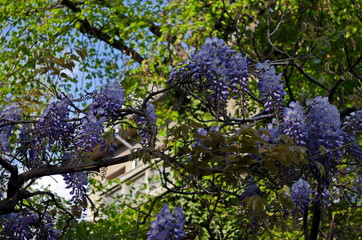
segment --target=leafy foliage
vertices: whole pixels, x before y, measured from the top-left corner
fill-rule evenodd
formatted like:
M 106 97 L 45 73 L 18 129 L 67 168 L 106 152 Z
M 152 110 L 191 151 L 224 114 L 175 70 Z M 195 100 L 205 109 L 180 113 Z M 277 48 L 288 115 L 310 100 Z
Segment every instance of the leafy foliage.
M 55 226 L 46 214 L 53 208 L 70 219 L 80 215 L 87 202 L 86 186 L 92 175 L 84 173 L 139 158 L 159 169 L 161 184 L 165 191 L 161 196 L 184 209 L 185 219 L 185 239 L 268 238 L 267 233 L 283 238 L 296 238 L 302 235 L 307 239 L 317 239 L 318 233 L 326 238 L 345 233 L 342 226 L 350 216 L 354 221 L 347 235 L 354 239 L 360 234 L 354 231 L 358 218 L 352 214 L 352 209 L 360 210 L 361 120 L 361 36 L 358 31 L 361 15 L 357 1 L 328 2 L 324 1 L 170 1 L 46 1 L 40 0 L 15 4 L 7 0 L 0 4 L 2 66 L 0 70 L 1 91 L 0 130 L 0 210 L 3 233 L 16 238 L 47 238 L 64 236 L 63 226 Z M 61 205 L 54 193 L 30 189 L 35 178 L 62 173 L 73 194 L 70 209 Z M 112 158 L 117 145 L 113 133 L 116 125 L 138 129 L 142 147 L 134 149 L 131 155 Z M 144 217 L 144 225 L 162 207 L 157 198 L 138 207 L 151 209 Z M 174 224 L 165 206 L 155 222 Z M 148 231 L 139 221 L 131 226 L 136 228 L 133 236 L 145 236 Z M 160 230 L 161 226 L 153 226 L 149 235 L 175 234 L 181 238 L 183 234 Z M 131 214 L 111 221 L 115 225 L 135 216 Z M 323 215 L 330 217 L 331 229 L 322 220 Z M 110 216 L 117 207 L 103 208 Z M 292 232 L 293 226 L 300 227 L 296 237 Z M 99 226 L 106 226 L 104 219 L 98 219 Z M 131 232 L 123 229 L 120 238 Z M 99 151 L 104 158 L 94 159 Z M 172 177 L 164 169 L 172 168 Z M 92 91 L 102 84 L 104 89 Z M 93 227 L 94 234 L 103 234 Z M 10 230 L 11 226 L 18 228 L 16 232 Z M 196 209 L 197 216 L 189 214 Z M 113 238 L 103 232 L 105 238 Z M 89 92 L 82 95 L 84 88 Z M 68 95 L 71 90 L 76 96 Z

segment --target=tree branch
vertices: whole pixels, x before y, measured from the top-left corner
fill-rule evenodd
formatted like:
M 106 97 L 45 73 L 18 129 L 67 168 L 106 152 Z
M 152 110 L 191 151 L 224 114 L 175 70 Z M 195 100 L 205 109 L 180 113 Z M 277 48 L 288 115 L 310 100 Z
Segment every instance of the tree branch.
M 132 160 L 131 156 L 130 155 L 126 155 L 120 157 L 96 161 L 89 163 L 85 163 L 77 165 L 69 165 L 58 167 L 52 166 L 34 169 L 26 172 L 19 175 L 19 177 L 23 178 L 24 182 L 30 180 L 30 179 L 39 178 L 45 176 L 78 172 L 87 171 L 99 171 L 100 168 L 122 163 Z
M 319 231 L 320 224 L 321 218 L 321 208 L 318 203 L 316 203 L 314 204 L 313 217 L 312 224 L 310 233 L 310 237 L 309 240 L 317 240 L 318 235 Z
M 294 62 L 292 62 L 292 65 L 295 66 L 297 70 L 309 80 L 319 86 L 326 90 L 328 90 L 328 87 L 311 76 L 303 70 L 301 66 Z
M 88 20 L 84 20 L 77 18 L 77 21 L 81 23 L 79 29 L 82 33 L 87 34 L 93 36 L 98 39 L 105 42 L 111 46 L 119 50 L 125 54 L 131 57 L 131 58 L 141 64 L 144 59 L 140 54 L 133 49 L 125 45 L 123 41 L 119 40 L 112 40 L 111 42 L 112 37 L 105 33 L 101 30 L 91 25 L 91 24 Z M 68 0 L 61 0 L 61 4 L 67 7 L 76 13 L 80 13 L 81 11 L 75 4 Z
M 303 227 L 305 240 L 309 240 L 308 224 L 308 207 L 305 211 L 304 209 L 303 220 Z
M 155 36 L 160 37 L 162 36 L 162 33 L 159 26 L 155 25 L 153 22 L 149 21 L 147 21 L 148 25 L 149 25 L 149 29 Z M 113 6 L 110 5 L 111 2 L 107 0 L 99 0 L 99 2 L 98 3 L 109 8 L 112 8 L 113 10 Z M 128 19 L 128 17 L 126 15 L 119 11 L 116 11 L 117 16 L 124 20 Z M 176 39 L 177 38 L 173 36 L 173 37 L 167 39 L 167 40 L 169 43 L 173 43 Z
M 18 168 L 14 165 L 11 164 L 1 157 L 0 158 L 0 165 L 5 169 L 10 172 L 11 175 L 17 175 L 18 173 Z
M 334 84 L 332 88 L 330 89 L 328 97 L 329 102 L 332 103 L 333 95 L 334 95 L 336 90 L 337 90 L 337 88 L 340 84 L 342 81 L 342 80 L 340 77 Z
M 86 163 L 73 166 L 68 165 L 59 167 L 54 166 L 50 166 L 46 167 L 33 169 L 26 172 L 18 175 L 17 170 L 11 175 L 8 186 L 8 191 L 7 198 L 0 201 L 0 215 L 9 213 L 14 211 L 15 206 L 22 200 L 32 196 L 34 196 L 26 190 L 21 189 L 22 187 L 27 181 L 45 176 L 78 172 L 85 171 L 98 171 L 100 168 L 126 162 L 131 160 L 131 156 L 129 155 L 119 157 L 92 162 L 90 163 Z M 6 164 L 2 158 L 0 164 L 6 168 L 10 168 L 11 164 Z

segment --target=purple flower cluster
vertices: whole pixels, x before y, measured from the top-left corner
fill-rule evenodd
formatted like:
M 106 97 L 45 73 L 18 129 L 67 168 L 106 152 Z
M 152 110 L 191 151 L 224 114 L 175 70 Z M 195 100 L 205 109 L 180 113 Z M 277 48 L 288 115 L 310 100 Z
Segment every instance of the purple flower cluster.
M 227 70 L 228 70 L 227 75 L 226 75 L 229 82 L 229 86 L 231 90 L 232 93 L 235 93 L 234 98 L 237 98 L 238 94 L 243 94 L 248 92 L 249 90 L 249 86 L 248 77 L 250 76 L 249 71 L 247 58 L 242 56 L 241 54 L 234 54 L 230 59 L 228 63 Z
M 335 161 L 341 158 L 342 154 L 340 148 L 344 143 L 343 132 L 341 128 L 340 114 L 336 106 L 332 105 L 328 102 L 328 98 L 324 97 L 317 97 L 314 99 L 310 99 L 306 101 L 308 112 L 308 121 L 309 131 L 307 147 L 311 155 L 318 155 L 317 160 L 324 165 L 327 171 L 335 166 Z
M 0 233 L 0 237 L 12 240 L 29 240 L 33 239 L 48 240 L 57 240 L 60 236 L 60 232 L 54 228 L 54 224 L 51 223 L 52 221 L 51 217 L 47 214 L 45 214 L 45 224 L 41 219 L 38 214 L 30 211 L 25 211 L 21 213 L 12 213 L 0 216 L 0 221 L 3 227 Z
M 60 238 L 60 232 L 54 228 L 54 224 L 52 223 L 53 219 L 50 216 L 50 215 L 46 213 L 45 216 L 46 223 L 42 225 L 41 231 L 39 231 L 38 239 L 43 240 L 56 240 Z
M 266 128 L 269 132 L 269 135 L 271 136 L 266 135 L 262 135 L 264 136 L 262 137 L 270 143 L 276 144 L 277 143 L 280 141 L 279 137 L 283 132 L 276 119 L 274 118 L 272 121 L 272 123 L 269 123 Z
M 146 118 L 143 116 L 138 115 L 137 118 L 137 127 L 141 129 L 140 132 L 140 136 L 142 139 L 141 141 L 143 145 L 147 144 L 150 138 L 150 132 L 147 130 L 146 130 L 148 127 Z M 146 111 L 150 118 L 151 124 L 155 125 L 157 120 L 157 117 L 155 113 L 154 105 L 152 104 L 147 104 L 147 108 Z
M 88 113 L 86 117 L 82 119 L 81 124 L 81 125 L 78 132 L 78 136 L 75 142 L 77 147 L 78 147 L 78 151 L 92 151 L 92 148 L 98 144 L 100 144 L 104 145 L 105 143 L 103 139 L 102 140 L 101 135 L 104 129 L 104 123 L 105 123 L 107 119 L 103 116 L 99 118 L 95 114 L 94 116 L 94 111 L 88 111 Z
M 69 164 L 81 154 L 91 150 L 98 144 L 105 145 L 105 141 L 101 138 L 104 131 L 105 124 L 108 120 L 112 121 L 119 117 L 120 109 L 124 103 L 124 91 L 120 85 L 116 83 L 111 83 L 97 94 L 93 93 L 90 95 L 93 100 L 91 105 L 85 115 L 82 119 L 70 119 L 70 108 L 77 109 L 71 96 L 63 98 L 48 104 L 36 123 L 28 122 L 22 123 L 18 133 L 14 133 L 15 127 L 14 122 L 21 120 L 21 110 L 17 104 L 12 104 L 0 110 L 0 156 L 5 159 L 10 152 L 10 144 L 9 139 L 14 134 L 18 134 L 19 141 L 14 144 L 17 158 L 24 166 L 29 168 L 40 167 L 47 165 L 55 166 Z M 0 238 L 15 239 L 58 239 L 60 236 L 59 232 L 55 229 L 50 216 L 42 213 L 42 215 L 28 211 L 23 211 L 20 213 L 14 213 L 0 216 L 0 221 L 2 224 L 0 228 Z M 85 206 L 86 202 L 87 186 L 88 182 L 85 172 L 63 174 L 64 180 L 72 196 L 71 202 L 78 206 Z M 156 117 L 153 112 L 153 105 L 148 107 L 150 119 L 155 122 Z M 80 157 L 78 162 L 74 163 L 74 169 L 82 160 Z M 0 192 L 0 199 L 2 195 Z
M 338 161 L 342 160 L 342 147 L 346 149 L 346 155 L 351 159 L 362 159 L 362 153 L 360 148 L 356 142 L 355 144 L 357 132 L 362 129 L 362 112 L 361 110 L 350 115 L 342 125 L 340 119 L 340 114 L 336 106 L 332 105 L 328 102 L 328 98 L 320 96 L 306 101 L 306 109 L 304 110 L 298 102 L 292 102 L 289 107 L 284 108 L 283 117 L 283 125 L 284 133 L 292 138 L 296 144 L 306 147 L 311 160 L 310 165 L 312 172 L 319 181 L 320 189 L 313 200 L 322 207 L 327 205 L 329 195 L 328 188 L 332 174 Z M 297 186 L 302 186 L 307 187 L 307 183 L 300 180 L 291 187 L 297 190 Z M 324 168 L 323 175 L 314 161 L 318 161 Z M 292 196 L 296 196 L 292 192 Z
M 306 145 L 307 137 L 307 135 L 309 131 L 308 126 L 306 121 L 307 119 L 306 114 L 299 102 L 290 102 L 289 107 L 285 107 L 283 111 L 283 122 L 284 134 L 291 137 L 297 145 L 304 146 Z
M 296 144 L 307 147 L 310 156 L 314 156 L 312 160 L 317 160 L 326 168 L 327 172 L 335 166 L 335 161 L 340 159 L 342 155 L 341 148 L 346 142 L 345 133 L 341 128 L 340 114 L 337 108 L 329 103 L 327 97 L 316 97 L 316 98 L 306 100 L 306 110 L 304 110 L 298 102 L 292 102 L 289 107 L 284 108 L 283 117 L 283 125 L 284 133 L 292 138 Z
M 213 38 L 207 38 L 204 44 L 199 51 L 191 55 L 191 61 L 179 69 L 172 72 L 168 81 L 169 83 L 179 80 L 184 81 L 193 80 L 192 84 L 205 93 L 215 108 L 225 107 L 225 105 L 231 94 L 234 93 L 234 97 L 240 96 L 240 93 L 248 92 L 248 79 L 249 75 L 248 68 L 248 60 L 240 54 L 225 45 L 224 41 L 215 37 Z
M 104 116 L 108 118 L 118 117 L 118 111 L 122 106 L 124 103 L 124 91 L 120 84 L 117 82 L 113 82 L 108 84 L 105 88 L 101 90 L 99 94 L 94 97 L 90 110 L 94 113 L 94 115 L 100 116 Z
M 356 132 L 362 131 L 362 109 L 359 110 L 354 112 L 353 112 L 348 116 L 346 118 L 344 123 L 343 124 L 343 130 L 351 135 L 355 135 L 354 136 L 358 133 Z
M 284 105 L 284 97 L 287 93 L 284 91 L 283 82 L 281 79 L 282 75 L 280 74 L 276 74 L 274 67 L 270 65 L 268 61 L 266 62 L 256 64 L 256 68 L 258 71 L 259 83 L 258 81 L 257 87 L 260 92 L 262 100 L 264 103 L 265 110 L 268 112 L 277 114 L 278 116 L 282 112 Z
M 0 153 L 5 153 L 3 154 L 8 155 L 10 152 L 10 145 L 9 138 L 12 134 L 15 128 L 15 125 L 5 125 L 11 123 L 15 121 L 21 120 L 21 116 L 22 111 L 17 103 L 13 103 L 13 104 L 6 106 L 1 110 L 0 109 Z
M 32 239 L 34 235 L 34 234 L 31 230 L 31 225 L 35 225 L 38 221 L 39 218 L 38 215 L 34 214 L 27 216 L 27 214 L 23 213 L 18 214 L 14 213 L 10 213 L 10 214 L 3 215 L 1 220 L 2 220 L 4 228 L 0 235 L 1 236 L 3 235 L 8 237 L 8 238 L 13 240 Z
M 65 148 L 69 146 L 72 140 L 72 136 L 74 129 L 73 124 L 66 120 L 69 120 L 68 99 L 61 99 L 63 100 L 53 102 L 49 104 L 40 117 L 35 127 L 36 131 L 36 146 L 38 150 L 45 147 L 48 149 L 42 149 L 45 151 L 52 148 L 54 145 L 61 146 Z
M 107 120 L 116 118 L 119 114 L 118 110 L 121 108 L 124 103 L 124 90 L 118 82 L 114 82 L 109 84 L 98 94 L 93 97 L 93 100 L 86 117 L 82 119 L 81 125 L 78 133 L 78 137 L 76 141 L 76 144 L 78 148 L 78 151 L 92 151 L 92 148 L 101 143 L 101 150 L 105 150 L 105 141 L 101 137 L 104 130 L 104 124 Z
M 71 190 L 70 194 L 73 196 L 70 201 L 74 203 L 74 204 L 81 203 L 86 203 L 87 190 L 86 186 L 87 186 L 89 182 L 87 178 L 86 177 L 86 172 L 77 172 L 73 173 L 63 174 L 63 178 L 67 186 L 66 188 Z
M 22 125 L 20 129 L 19 140 L 20 146 L 21 147 L 17 150 L 21 157 L 22 157 L 27 160 L 28 166 L 34 166 L 34 163 L 36 163 L 38 159 L 38 149 L 34 146 L 36 146 L 36 131 L 34 130 L 34 126 L 30 125 Z
M 182 208 L 176 207 L 173 215 L 169 207 L 166 202 L 158 215 L 156 215 L 156 220 L 151 222 L 151 228 L 147 234 L 148 237 L 147 240 L 179 240 L 183 239 L 185 235 L 184 231 L 185 219 Z
M 291 188 L 291 198 L 294 204 L 294 209 L 291 213 L 298 213 L 303 212 L 308 208 L 310 201 L 310 196 L 313 192 L 310 188 L 310 186 L 308 182 L 300 178 L 297 182 L 293 183 L 292 187 Z

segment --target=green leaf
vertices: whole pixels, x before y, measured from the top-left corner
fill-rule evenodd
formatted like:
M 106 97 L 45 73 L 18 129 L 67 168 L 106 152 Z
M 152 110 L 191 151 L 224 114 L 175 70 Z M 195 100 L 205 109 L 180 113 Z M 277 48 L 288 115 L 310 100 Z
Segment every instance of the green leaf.
M 196 145 L 193 149 L 194 151 L 202 153 L 210 153 L 210 150 L 207 149 L 199 145 L 197 147 Z
M 222 151 L 228 153 L 234 153 L 238 151 L 238 147 L 234 145 L 230 145 L 230 146 L 220 148 L 217 150 Z
M 192 152 L 191 149 L 186 146 L 182 146 L 184 147 L 180 147 L 178 148 L 181 153 L 184 154 L 188 154 Z
M 238 151 L 241 153 L 250 153 L 255 155 L 259 157 L 261 157 L 261 156 L 258 149 L 255 147 L 249 146 L 245 146 L 243 147 Z
M 68 75 L 63 72 L 59 75 L 64 78 L 68 78 Z
M 284 207 L 286 207 L 288 209 L 293 209 L 294 207 L 293 201 L 292 200 L 289 196 L 284 193 L 280 193 L 278 196 L 280 201 Z
M 249 155 L 241 157 L 240 162 L 243 164 L 251 164 L 255 162 L 255 158 Z
M 206 128 L 208 127 L 204 125 L 193 121 L 192 122 L 191 120 L 190 125 L 196 128 Z
M 224 156 L 218 155 L 213 157 L 210 159 L 210 162 L 225 162 L 225 160 L 226 160 Z
M 188 136 L 189 129 L 187 125 L 185 124 L 183 124 L 180 128 L 180 130 L 182 137 L 186 139 Z
M 325 174 L 325 170 L 323 165 L 317 161 L 314 161 L 314 163 L 315 163 L 317 167 L 320 172 L 321 175 L 323 176 Z
M 208 136 L 206 136 L 199 134 L 193 134 L 193 137 L 199 139 L 203 140 L 210 139 Z

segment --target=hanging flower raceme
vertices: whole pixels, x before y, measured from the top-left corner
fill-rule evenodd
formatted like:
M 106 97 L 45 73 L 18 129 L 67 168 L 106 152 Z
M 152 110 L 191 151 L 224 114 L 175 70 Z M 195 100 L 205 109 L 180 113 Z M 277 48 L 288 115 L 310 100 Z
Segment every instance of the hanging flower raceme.
M 73 173 L 65 174 L 64 173 L 63 178 L 67 186 L 66 189 L 71 189 L 70 193 L 72 197 L 70 201 L 75 204 L 82 203 L 80 204 L 85 204 L 86 202 L 87 189 L 86 185 L 87 186 L 89 182 L 87 178 L 86 177 L 86 172 L 75 172 L 77 173 Z
M 283 82 L 281 79 L 282 75 L 276 73 L 274 67 L 270 65 L 268 61 L 263 63 L 259 63 L 255 66 L 258 72 L 257 75 L 259 77 L 259 81 L 257 87 L 260 92 L 261 97 L 264 104 L 265 109 L 267 112 L 274 113 L 278 116 L 282 113 L 284 105 L 284 97 L 287 93 L 284 91 Z
M 68 99 L 61 99 L 63 100 L 53 102 L 49 104 L 40 117 L 35 127 L 36 133 L 36 137 L 35 141 L 38 152 L 41 148 L 43 152 L 50 149 L 55 145 L 60 146 L 66 149 L 71 143 L 73 138 L 74 128 L 72 124 L 68 121 L 69 119 Z
M 309 131 L 308 126 L 306 121 L 307 119 L 306 114 L 299 102 L 290 102 L 289 107 L 285 107 L 283 111 L 283 124 L 284 134 L 291 137 L 297 145 L 304 146 L 306 145 L 306 141 L 308 140 L 307 135 Z
M 249 90 L 249 86 L 248 77 L 250 76 L 247 58 L 242 56 L 240 53 L 231 56 L 227 65 L 227 69 L 228 71 L 226 75 L 227 80 L 231 83 L 229 85 L 230 87 L 232 92 L 236 94 L 234 98 L 236 98 L 237 94 L 247 93 Z
M 343 136 L 344 134 L 341 128 L 340 114 L 337 108 L 333 105 L 328 102 L 328 98 L 324 97 L 316 97 L 316 98 L 307 100 L 306 102 L 308 114 L 308 125 L 310 129 L 308 139 L 307 147 L 309 152 L 311 156 L 316 156 L 315 160 L 317 160 L 324 165 L 327 171 L 335 166 L 335 161 L 340 159 L 342 155 L 340 147 L 343 146 L 344 142 Z
M 146 129 L 149 129 L 147 125 L 147 121 L 145 117 L 145 116 L 138 115 L 137 118 L 137 125 L 139 129 L 140 127 L 140 132 L 141 142 L 143 145 L 147 144 L 150 139 L 151 135 L 150 131 Z M 147 104 L 147 106 L 146 110 L 148 115 L 149 115 L 151 122 L 151 124 L 155 125 L 157 120 L 157 117 L 155 113 L 154 105 L 152 104 Z
M 118 113 L 118 111 L 122 106 L 124 103 L 124 91 L 120 84 L 117 82 L 113 82 L 108 84 L 105 88 L 100 91 L 100 93 L 95 96 L 91 105 L 90 110 L 94 112 L 94 114 L 98 115 L 99 116 L 104 116 L 108 118 L 110 118 L 117 117 Z
M 76 145 L 78 149 L 77 151 L 80 152 L 85 150 L 86 151 L 93 151 L 93 147 L 94 147 L 98 144 L 105 145 L 105 141 L 101 137 L 102 134 L 104 130 L 104 123 L 108 120 L 104 116 L 99 118 L 95 114 L 93 110 L 89 110 L 87 115 L 86 117 L 82 119 L 80 128 L 79 128 L 78 132 L 78 136 L 75 142 Z
M 100 150 L 103 151 L 106 147 L 106 142 L 101 137 L 104 131 L 104 125 L 107 120 L 113 119 L 117 118 L 119 114 L 119 110 L 124 103 L 124 90 L 118 82 L 109 83 L 105 88 L 101 90 L 99 94 L 94 94 L 92 103 L 85 118 L 82 119 L 80 127 L 77 133 L 78 137 L 76 141 L 77 151 L 80 152 L 84 150 L 89 151 L 93 151 L 93 149 L 96 145 L 100 144 L 101 146 Z M 110 146 L 110 152 L 112 153 L 114 149 L 114 145 Z
M 34 146 L 36 146 L 36 132 L 34 126 L 30 125 L 23 125 L 20 127 L 19 140 L 20 146 L 17 150 L 21 157 L 25 159 L 27 159 L 28 165 L 29 166 L 31 166 L 38 161 L 38 149 Z
M 313 199 L 314 203 L 318 205 L 322 210 L 326 209 L 330 203 L 330 195 L 331 195 L 329 191 L 326 186 L 319 185 L 321 186 L 318 187 L 320 187 L 319 191 L 316 192 L 315 195 Z
M 13 104 L 6 106 L 1 110 L 0 111 L 0 154 L 5 152 L 5 155 L 8 155 L 10 151 L 10 145 L 9 138 L 12 134 L 15 128 L 16 127 L 12 124 L 14 121 L 18 121 L 21 120 L 21 116 L 22 111 L 17 103 L 13 103 Z
M 293 183 L 293 184 L 291 188 L 291 198 L 293 202 L 294 206 L 292 213 L 295 214 L 304 212 L 308 207 L 310 202 L 310 196 L 313 192 L 310 188 L 310 186 L 308 182 L 300 178 L 297 182 Z
M 54 221 L 49 214 L 46 213 L 44 217 L 46 223 L 44 224 L 43 225 L 40 232 L 38 236 L 38 239 L 43 240 L 56 240 L 60 238 L 60 232 L 56 229 L 53 227 L 55 226 L 53 223 Z
M 54 228 L 54 224 L 52 224 L 53 219 L 46 213 L 43 220 L 37 213 L 28 210 L 21 213 L 12 213 L 0 216 L 0 221 L 3 227 L 0 233 L 0 237 L 4 238 L 11 240 L 28 240 L 32 239 L 49 240 L 57 240 L 60 236 L 60 232 Z
M 151 222 L 151 228 L 147 234 L 148 237 L 147 240 L 179 240 L 183 239 L 185 235 L 184 231 L 185 219 L 182 208 L 176 207 L 173 215 L 169 207 L 166 202 L 158 215 L 157 213 L 156 220 Z
M 168 81 L 168 83 L 179 81 L 184 81 L 199 89 L 205 96 L 212 106 L 213 108 L 221 110 L 226 107 L 226 103 L 233 92 L 235 99 L 244 93 L 249 91 L 248 86 L 249 86 L 248 79 L 249 75 L 247 59 L 229 47 L 228 48 L 223 40 L 213 37 L 215 38 L 207 38 L 204 44 L 199 51 L 191 55 L 191 60 L 182 67 L 172 72 Z

